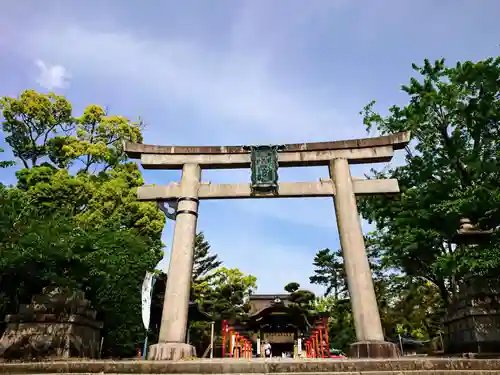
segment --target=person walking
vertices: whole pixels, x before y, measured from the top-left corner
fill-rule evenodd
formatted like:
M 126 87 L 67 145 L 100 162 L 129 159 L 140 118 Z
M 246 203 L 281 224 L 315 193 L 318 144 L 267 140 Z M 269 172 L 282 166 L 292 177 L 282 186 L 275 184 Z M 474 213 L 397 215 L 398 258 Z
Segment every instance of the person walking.
M 270 358 L 272 354 L 272 349 L 271 345 L 267 340 L 264 345 L 264 351 L 265 357 Z

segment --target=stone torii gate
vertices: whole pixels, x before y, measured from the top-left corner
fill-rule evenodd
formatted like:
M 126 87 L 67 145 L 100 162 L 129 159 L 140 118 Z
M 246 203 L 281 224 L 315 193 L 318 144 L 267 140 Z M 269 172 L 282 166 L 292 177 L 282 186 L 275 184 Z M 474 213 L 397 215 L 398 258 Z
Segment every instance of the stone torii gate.
M 334 197 L 335 208 L 355 326 L 357 342 L 351 345 L 350 355 L 356 357 L 393 357 L 398 355 L 396 345 L 385 342 L 356 202 L 356 195 L 390 194 L 399 193 L 398 181 L 393 179 L 369 180 L 352 178 L 349 164 L 387 162 L 391 160 L 395 150 L 404 148 L 409 142 L 410 134 L 405 132 L 380 137 L 339 141 L 296 144 L 277 146 L 205 146 L 199 147 L 163 146 L 127 143 L 124 148 L 129 157 L 140 160 L 144 169 L 182 170 L 181 183 L 172 183 L 166 186 L 143 186 L 138 189 L 138 200 L 165 202 L 175 209 L 176 220 L 158 344 L 151 345 L 148 358 L 159 360 L 172 360 L 195 355 L 194 348 L 186 342 L 187 319 L 199 200 L 208 199 L 288 198 L 293 197 Z M 330 179 L 321 179 L 317 182 L 278 182 L 278 167 L 313 166 L 329 166 Z M 213 184 L 201 181 L 201 169 L 230 169 L 251 167 L 252 175 L 251 184 Z

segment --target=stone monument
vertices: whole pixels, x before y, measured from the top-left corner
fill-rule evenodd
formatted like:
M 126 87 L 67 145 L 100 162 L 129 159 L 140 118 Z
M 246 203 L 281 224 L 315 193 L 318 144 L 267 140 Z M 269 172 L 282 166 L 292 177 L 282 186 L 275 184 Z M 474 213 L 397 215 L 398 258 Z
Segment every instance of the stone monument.
M 131 158 L 140 159 L 144 169 L 182 170 L 181 182 L 162 186 L 143 186 L 138 189 L 138 200 L 164 202 L 175 211 L 170 214 L 176 221 L 158 345 L 151 345 L 148 358 L 173 360 L 194 355 L 194 349 L 186 343 L 186 331 L 194 247 L 199 201 L 205 199 L 320 197 L 333 197 L 344 260 L 356 332 L 357 342 L 351 346 L 351 355 L 355 357 L 396 357 L 398 353 L 396 345 L 385 341 L 380 318 L 356 202 L 356 195 L 390 194 L 399 193 L 398 181 L 393 179 L 356 179 L 351 176 L 350 164 L 386 162 L 391 160 L 395 150 L 404 148 L 410 140 L 410 134 L 406 132 L 386 136 L 342 141 L 263 146 L 205 146 L 197 147 L 145 145 L 127 143 L 124 149 Z M 278 167 L 327 166 L 330 172 L 330 179 L 313 182 L 278 182 Z M 231 169 L 251 168 L 251 183 L 241 184 L 213 184 L 201 181 L 201 169 Z
M 500 291 L 498 286 L 486 286 L 488 285 L 479 286 L 474 282 L 470 285 L 461 285 L 462 290 L 456 301 L 455 301 L 448 307 L 444 321 L 444 347 L 446 353 L 453 354 L 471 353 L 475 355 L 487 355 L 500 354 Z
M 84 298 L 83 293 L 72 293 L 56 288 L 46 288 L 41 295 L 34 296 L 30 304 L 21 305 L 18 314 L 5 316 L 6 329 L 0 340 L 0 356 L 6 359 L 61 358 L 79 357 L 92 358 L 97 358 L 99 353 L 101 322 L 96 321 L 96 311 L 90 308 L 89 301 Z
M 444 348 L 446 353 L 451 354 L 471 353 L 475 355 L 491 355 L 500 353 L 500 289 L 497 278 L 490 279 L 484 276 L 469 278 L 461 284 L 459 293 L 448 307 L 443 321 L 444 327 Z M 460 228 L 457 232 L 455 241 L 458 246 L 476 246 L 486 241 L 491 237 L 492 231 L 479 229 L 466 218 L 462 218 L 460 222 Z

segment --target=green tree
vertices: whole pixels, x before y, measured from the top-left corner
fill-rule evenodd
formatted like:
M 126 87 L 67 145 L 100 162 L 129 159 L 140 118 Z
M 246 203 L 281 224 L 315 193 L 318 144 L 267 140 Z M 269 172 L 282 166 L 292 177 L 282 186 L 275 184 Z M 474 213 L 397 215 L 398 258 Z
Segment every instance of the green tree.
M 378 248 L 378 242 L 373 242 L 373 234 L 367 237 L 366 244 L 379 311 L 385 336 L 389 337 L 399 333 L 411 334 L 418 339 L 430 339 L 439 333 L 440 326 L 440 319 L 443 311 L 439 291 L 434 285 L 427 282 L 423 279 L 408 276 L 391 266 Z M 316 280 L 320 280 L 323 285 L 343 285 L 343 293 L 329 293 L 326 298 L 317 299 L 314 303 L 315 310 L 329 313 L 329 336 L 333 347 L 345 351 L 356 338 L 349 295 L 346 287 L 347 282 L 341 254 L 332 258 L 330 250 L 320 250 L 315 258 L 315 272 L 320 275 Z
M 309 290 L 301 289 L 299 283 L 295 282 L 291 282 L 284 286 L 285 291 L 289 293 L 289 304 L 287 305 L 288 313 L 292 318 L 293 324 L 303 331 L 305 331 L 312 327 L 313 320 L 315 317 L 314 302 L 316 298 L 315 294 Z
M 345 280 L 345 273 L 341 251 L 332 251 L 329 249 L 324 249 L 317 252 L 313 261 L 314 271 L 314 275 L 310 277 L 310 282 L 313 284 L 321 285 L 326 287 L 325 296 L 332 294 L 337 299 L 346 293 L 347 286 Z
M 195 242 L 194 252 L 193 273 L 193 277 L 192 275 L 193 282 L 197 282 L 202 277 L 206 276 L 210 272 L 218 268 L 223 263 L 219 259 L 217 254 L 210 254 L 210 244 L 205 239 L 203 232 L 201 232 L 196 235 Z
M 406 165 L 394 167 L 384 173 L 373 173 L 377 177 L 390 177 L 399 179 L 401 193 L 396 197 L 377 196 L 364 198 L 361 202 L 360 211 L 365 218 L 376 223 L 377 229 L 371 239 L 381 252 L 384 262 L 414 279 L 422 278 L 437 287 L 445 303 L 453 300 L 466 280 L 478 276 L 497 277 L 500 263 L 500 250 L 497 241 L 483 243 L 479 246 L 454 246 L 460 217 L 468 217 L 482 229 L 496 231 L 500 223 L 500 167 L 499 123 L 500 111 L 499 93 L 500 69 L 500 58 L 490 58 L 482 61 L 458 63 L 452 67 L 446 66 L 443 59 L 432 63 L 426 59 L 423 66 L 412 66 L 421 78 L 412 78 L 409 85 L 402 88 L 409 97 L 408 105 L 402 107 L 394 106 L 390 108 L 389 115 L 384 117 L 374 112 L 372 102 L 363 110 L 364 121 L 368 129 L 374 127 L 383 134 L 405 131 L 412 131 L 412 144 L 406 150 Z M 494 231 L 492 239 L 496 239 L 499 235 Z
M 342 250 L 340 249 L 333 251 L 329 249 L 324 249 L 317 252 L 313 261 L 314 273 L 310 278 L 310 283 L 326 286 L 325 296 L 332 295 L 337 299 L 348 298 L 347 276 L 345 272 Z M 388 267 L 381 255 L 380 249 L 373 242 L 370 236 L 365 238 L 366 249 L 369 262 L 376 289 L 383 284 Z
M 53 94 L 40 94 L 32 90 L 26 90 L 18 98 L 4 97 L 0 99 L 0 106 L 4 119 L 2 127 L 14 155 L 21 160 L 25 168 L 17 172 L 19 188 L 28 191 L 30 201 L 41 208 L 48 210 L 57 210 L 62 206 L 69 207 L 77 220 L 87 225 L 91 224 L 96 226 L 120 224 L 124 227 L 133 228 L 141 234 L 159 240 L 165 221 L 164 216 L 153 203 L 140 202 L 136 201 L 136 188 L 142 185 L 144 181 L 136 164 L 127 161 L 123 149 L 123 142 L 142 142 L 142 122 L 134 123 L 121 116 L 108 116 L 101 107 L 94 105 L 87 106 L 80 117 L 72 117 L 71 105 L 64 97 Z
M 312 303 L 316 297 L 314 293 L 308 290 L 300 289 L 300 284 L 296 282 L 291 282 L 285 286 L 284 290 L 290 293 L 289 299 L 291 303 L 291 306 L 295 306 L 301 310 L 308 311 L 312 307 Z
M 142 332 L 140 320 L 140 296 L 141 280 L 145 269 L 154 267 L 161 254 L 161 248 L 154 241 L 138 235 L 133 229 L 116 227 L 77 226 L 71 216 L 63 209 L 53 213 L 42 213 L 26 199 L 26 193 L 17 189 L 1 188 L 0 195 L 0 286 L 3 302 L 0 306 L 0 314 L 16 313 L 20 303 L 28 303 L 33 295 L 40 293 L 44 287 L 53 286 L 83 291 L 97 310 L 99 319 L 104 322 L 104 355 L 132 355 Z
M 290 294 L 295 292 L 300 289 L 300 284 L 296 282 L 291 282 L 286 285 L 285 284 L 284 290 Z
M 251 275 L 246 275 L 238 269 L 230 269 L 223 267 L 219 267 L 213 272 L 208 272 L 203 276 L 193 281 L 192 288 L 192 298 L 199 310 L 207 317 L 201 321 L 192 320 L 189 325 L 190 339 L 192 344 L 196 347 L 199 354 L 203 353 L 210 343 L 211 327 L 211 320 L 215 323 L 216 332 L 220 331 L 222 319 L 226 319 L 232 322 L 239 322 L 247 318 L 250 309 L 249 298 L 256 288 L 256 278 Z M 206 257 L 195 251 L 198 256 L 198 264 L 204 264 Z
M 32 90 L 27 90 L 21 94 L 19 98 L 6 97 L 0 98 L 0 109 L 5 120 L 2 125 L 2 129 L 6 135 L 5 139 L 12 149 L 14 156 L 21 160 L 25 168 L 33 167 L 37 165 L 40 159 L 48 156 L 49 142 L 49 137 L 60 132 L 71 132 L 73 125 L 73 120 L 71 116 L 71 104 L 63 97 L 51 93 L 46 95 L 40 94 Z
M 26 295 L 34 293 L 46 284 L 69 282 L 75 288 L 84 290 L 105 323 L 105 354 L 127 357 L 134 354 L 136 345 L 141 341 L 140 288 L 144 273 L 155 265 L 161 257 L 161 233 L 166 219 L 154 204 L 136 201 L 136 188 L 144 183 L 136 163 L 127 162 L 122 146 L 125 141 L 142 142 L 141 123 L 134 123 L 123 117 L 108 115 L 100 106 L 89 105 L 80 117 L 73 117 L 71 105 L 64 97 L 27 90 L 17 98 L 3 97 L 0 102 L 3 118 L 2 129 L 15 157 L 20 160 L 25 168 L 17 172 L 17 188 L 9 189 L 8 198 L 2 202 L 9 213 L 0 224 L 8 236 L 2 251 L 7 255 L 3 264 L 6 275 L 22 261 L 26 261 L 25 271 L 16 273 L 22 287 L 30 281 L 29 275 L 37 275 L 38 285 L 22 289 Z M 5 310 L 16 310 L 20 299 L 14 293 L 5 300 Z M 29 268 L 35 264 L 40 268 L 35 272 L 29 273 Z
M 122 146 L 124 141 L 142 142 L 141 123 L 132 123 L 123 116 L 108 116 L 102 107 L 95 105 L 88 106 L 81 117 L 73 117 L 71 103 L 65 98 L 52 93 L 48 94 L 40 94 L 33 90 L 26 90 L 18 98 L 4 97 L 0 99 L 0 106 L 4 119 L 2 129 L 6 135 L 5 139 L 12 149 L 14 156 L 20 159 L 25 168 L 35 167 L 41 162 L 50 160 L 55 166 L 62 168 L 74 165 L 82 167 L 83 171 L 87 171 L 93 166 L 99 166 L 105 169 L 113 166 L 125 160 Z
M 0 168 L 6 168 L 15 164 L 13 161 L 0 161 Z M 4 152 L 4 149 L 0 148 L 0 153 Z
M 356 340 L 355 330 L 350 302 L 349 298 L 337 298 L 333 295 L 316 299 L 313 304 L 315 310 L 319 312 L 328 313 L 329 320 L 328 323 L 328 331 L 330 347 L 341 351 L 345 353 L 348 349 L 350 344 Z
M 193 285 L 194 293 L 197 303 L 201 310 L 215 321 L 219 321 L 226 319 L 233 321 L 240 321 L 247 317 L 250 308 L 249 299 L 256 288 L 256 277 L 252 275 L 246 275 L 238 269 L 229 269 L 224 267 L 220 267 L 212 274 L 206 275 Z
M 387 336 L 395 333 L 408 334 L 419 340 L 429 340 L 437 336 L 441 330 L 441 319 L 444 313 L 442 300 L 439 289 L 433 284 L 421 278 L 413 278 L 406 276 L 398 276 L 392 278 L 392 290 L 389 292 L 393 295 L 390 307 L 384 312 L 382 322 Z

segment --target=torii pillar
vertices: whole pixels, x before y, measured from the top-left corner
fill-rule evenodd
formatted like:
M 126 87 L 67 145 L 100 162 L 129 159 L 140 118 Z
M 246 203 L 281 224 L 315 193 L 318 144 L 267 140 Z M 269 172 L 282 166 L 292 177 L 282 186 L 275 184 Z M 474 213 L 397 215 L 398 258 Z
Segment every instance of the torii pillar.
M 199 200 L 198 196 L 201 174 L 200 166 L 196 164 L 185 164 L 182 169 L 181 187 L 181 196 L 177 201 L 175 227 L 163 307 L 158 343 L 149 347 L 148 359 L 161 360 L 177 360 L 183 358 L 196 356 L 195 347 L 186 342 L 188 315 L 195 242 Z
M 367 256 L 360 219 L 358 212 L 350 169 L 347 159 L 340 158 L 332 161 L 330 165 L 330 175 L 335 187 L 335 194 L 334 201 L 340 240 L 344 262 L 357 340 L 350 348 L 349 356 L 358 358 L 397 357 L 398 353 L 396 345 L 385 341 L 380 318 L 369 261 Z

